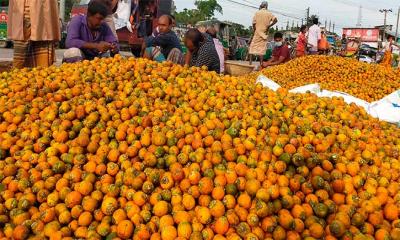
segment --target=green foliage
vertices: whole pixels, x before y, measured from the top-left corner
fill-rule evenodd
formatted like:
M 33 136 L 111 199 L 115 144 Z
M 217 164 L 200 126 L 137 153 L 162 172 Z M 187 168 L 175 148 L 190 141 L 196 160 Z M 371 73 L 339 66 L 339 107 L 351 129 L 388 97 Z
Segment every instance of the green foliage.
M 253 31 L 252 27 L 250 27 L 246 28 L 246 27 L 240 24 L 236 23 L 231 23 L 233 28 L 235 31 L 237 35 L 237 36 L 246 37 L 250 37 L 252 35 Z
M 187 24 L 191 24 L 193 25 L 198 22 L 200 21 L 209 20 L 213 18 L 216 12 L 222 13 L 222 7 L 218 4 L 217 0 L 196 0 L 195 3 L 196 9 L 183 9 L 183 11 L 174 13 L 177 21 L 179 23 Z
M 307 22 L 307 26 L 312 26 L 313 24 L 313 20 L 316 18 L 320 19 L 319 18 L 319 16 L 314 14 L 315 15 L 311 15 L 308 20 Z
M 203 20 L 209 20 L 214 16 L 215 12 L 223 13 L 222 7 L 218 4 L 217 0 L 196 0 L 195 3 L 195 5 L 200 14 L 206 19 Z
M 65 0 L 65 22 L 68 22 L 70 20 L 70 16 L 72 8 L 74 4 L 79 4 L 80 1 L 78 0 Z

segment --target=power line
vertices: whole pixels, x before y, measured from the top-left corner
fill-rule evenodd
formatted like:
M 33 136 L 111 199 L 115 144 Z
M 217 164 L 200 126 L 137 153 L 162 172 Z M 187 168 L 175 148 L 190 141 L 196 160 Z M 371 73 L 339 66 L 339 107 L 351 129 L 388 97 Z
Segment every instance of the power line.
M 278 14 L 286 17 L 295 19 L 299 20 L 303 19 L 300 17 L 294 16 L 284 13 L 280 11 L 274 10 L 270 10 L 270 9 L 268 10 L 272 12 L 273 13 Z M 243 3 L 233 0 L 224 0 L 226 1 L 240 5 L 255 9 L 260 9 L 256 6 Z
M 358 9 L 359 5 L 358 4 L 353 2 L 349 2 L 348 0 L 330 0 L 332 1 L 340 3 L 346 5 L 354 7 L 357 7 Z M 377 13 L 378 12 L 378 8 L 376 8 L 366 7 L 364 1 L 363 4 L 363 9 L 373 12 Z M 395 15 L 394 13 L 388 13 L 388 15 L 396 16 Z
M 269 6 L 274 6 L 278 5 L 287 9 L 291 9 L 292 11 L 303 12 L 305 11 L 302 9 L 296 8 L 292 6 L 282 5 L 277 2 L 273 1 L 269 1 Z M 246 0 L 242 0 L 242 1 L 250 4 L 254 4 L 254 1 Z M 260 3 L 261 3 L 261 1 L 257 1 Z

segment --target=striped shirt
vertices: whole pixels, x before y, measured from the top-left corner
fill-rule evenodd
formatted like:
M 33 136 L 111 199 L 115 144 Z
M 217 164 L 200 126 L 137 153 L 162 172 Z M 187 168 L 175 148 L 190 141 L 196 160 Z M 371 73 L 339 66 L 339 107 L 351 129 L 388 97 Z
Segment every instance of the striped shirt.
M 195 52 L 192 54 L 192 58 L 190 62 L 190 66 L 194 66 L 198 67 L 207 66 L 209 71 L 214 71 L 218 73 L 220 73 L 220 62 L 219 57 L 214 44 L 213 39 L 206 34 L 205 39 L 205 41 L 201 43 L 199 49 Z

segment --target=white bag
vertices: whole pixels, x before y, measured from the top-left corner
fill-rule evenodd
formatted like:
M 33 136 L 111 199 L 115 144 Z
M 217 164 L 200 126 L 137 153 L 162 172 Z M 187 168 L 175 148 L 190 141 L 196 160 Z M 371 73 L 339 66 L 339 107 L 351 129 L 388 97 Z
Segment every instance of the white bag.
M 119 1 L 118 6 L 116 12 L 113 17 L 114 17 L 114 19 L 116 30 L 120 29 L 127 26 L 127 24 L 129 21 L 130 16 L 131 12 L 131 0 L 121 0 L 123 1 Z M 128 31 L 131 27 L 129 25 Z
M 282 87 L 281 86 L 272 80 L 261 74 L 262 75 L 259 75 L 256 81 L 256 83 L 261 83 L 263 86 L 268 88 L 274 91 L 278 91 L 277 90 Z
M 396 123 L 396 124 L 400 122 L 400 90 L 398 90 L 378 101 L 374 102 L 370 104 L 369 112 L 372 116 L 391 123 Z
M 291 90 L 288 92 L 295 93 L 304 93 L 311 92 L 309 93 L 319 94 L 321 91 L 320 85 L 317 83 L 313 84 L 310 84 L 298 87 Z

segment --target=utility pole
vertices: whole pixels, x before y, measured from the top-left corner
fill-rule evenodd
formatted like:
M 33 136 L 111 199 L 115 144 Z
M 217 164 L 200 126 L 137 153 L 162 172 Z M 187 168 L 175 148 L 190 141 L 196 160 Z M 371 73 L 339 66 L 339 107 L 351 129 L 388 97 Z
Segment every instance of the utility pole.
M 294 20 L 292 20 L 292 27 L 291 29 L 293 32 L 294 28 Z
M 325 20 L 325 29 L 327 29 L 327 20 Z
M 303 27 L 304 23 L 304 19 L 301 19 L 301 24 Z
M 358 18 L 356 26 L 359 27 L 363 26 L 362 25 L 362 6 L 360 5 L 358 14 Z
M 309 7 L 305 10 L 307 11 L 306 16 L 306 25 L 308 25 L 310 16 L 310 7 Z
M 332 23 L 330 19 L 329 24 L 329 32 L 331 32 L 331 25 Z
M 397 17 L 397 21 L 395 34 L 396 34 L 395 38 L 395 42 L 397 43 L 399 38 L 398 37 L 399 24 L 400 16 L 400 8 L 399 6 Z
M 387 14 L 388 12 L 392 12 L 392 9 L 380 9 L 379 11 L 382 13 L 384 13 L 384 24 L 383 39 L 381 40 L 385 41 L 386 37 L 386 26 Z
M 286 30 L 289 30 L 289 20 L 287 21 Z
M 59 17 L 62 21 L 63 23 L 65 20 L 65 0 L 59 0 Z
M 335 23 L 333 23 L 333 28 L 332 32 L 335 33 Z

